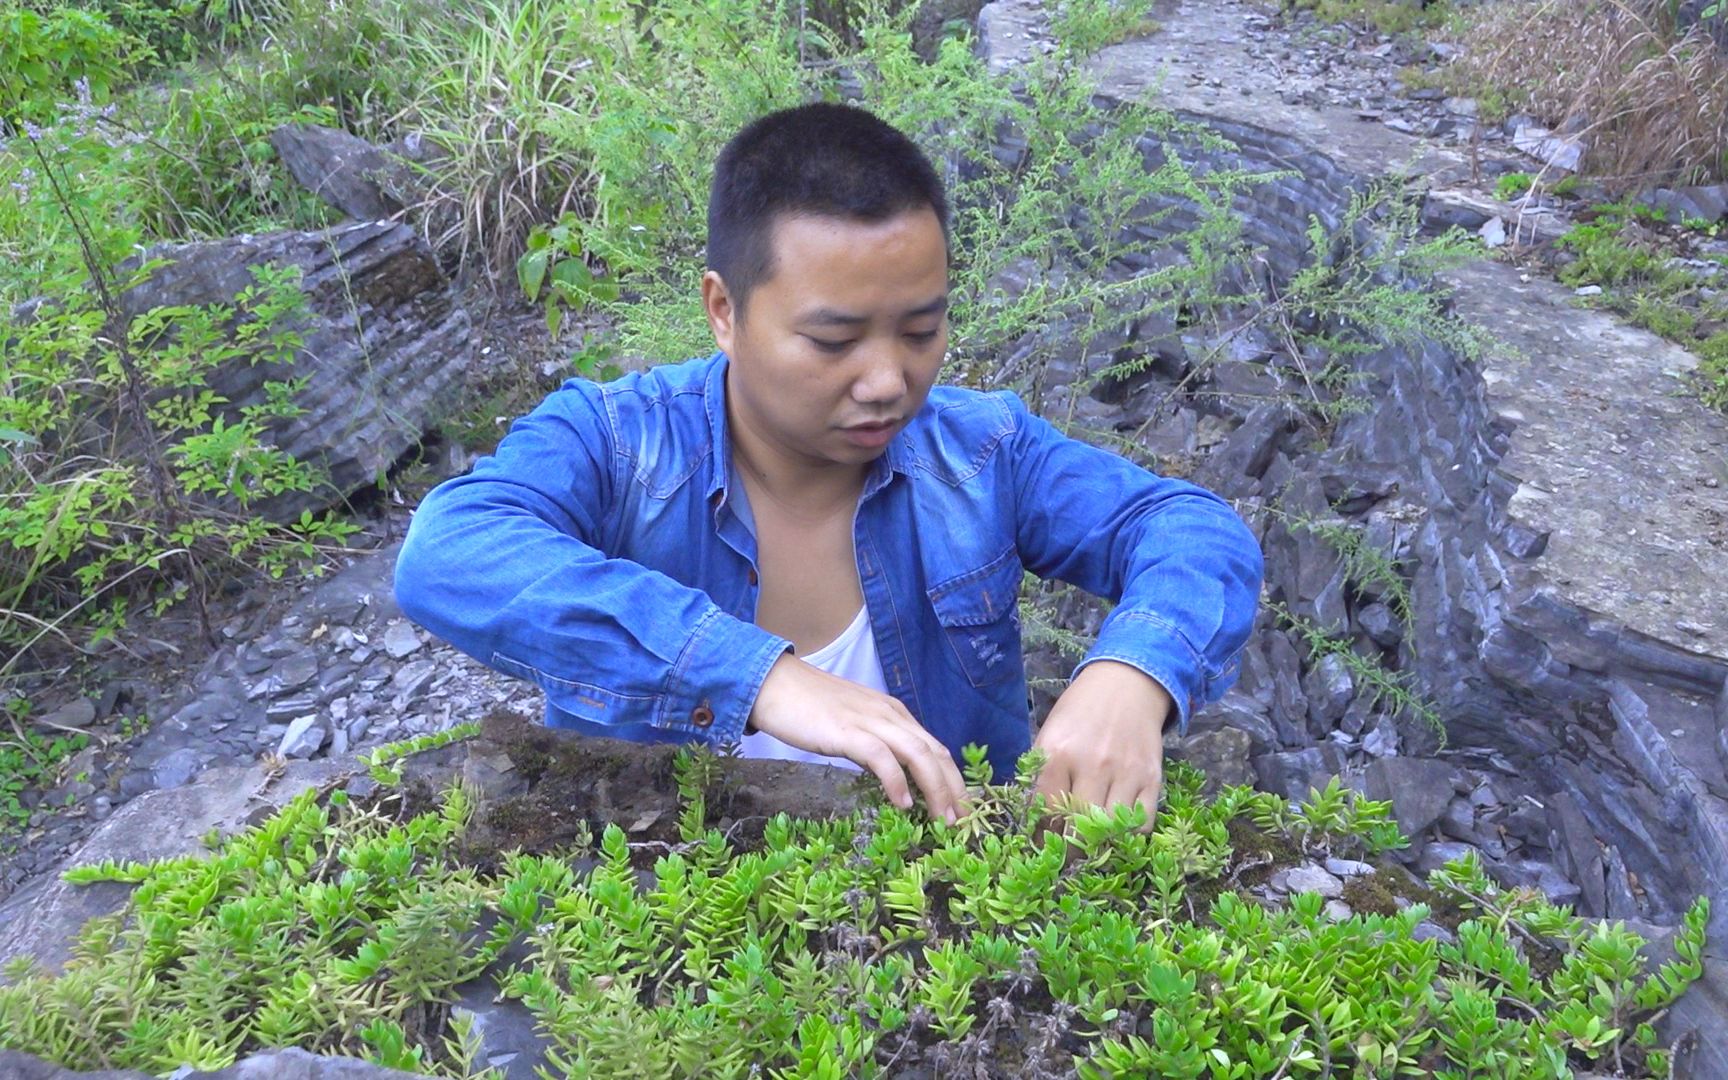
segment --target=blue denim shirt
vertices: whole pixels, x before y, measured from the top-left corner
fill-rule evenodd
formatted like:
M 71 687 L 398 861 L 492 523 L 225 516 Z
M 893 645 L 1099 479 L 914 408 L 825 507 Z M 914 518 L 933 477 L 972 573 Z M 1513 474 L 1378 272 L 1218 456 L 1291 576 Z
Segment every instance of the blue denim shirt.
M 431 492 L 414 517 L 396 569 L 396 596 L 406 614 L 482 663 L 537 683 L 546 692 L 548 725 L 640 741 L 737 742 L 770 667 L 792 644 L 753 624 L 758 595 L 755 537 L 739 515 L 724 401 L 727 357 L 717 355 L 644 371 L 603 385 L 572 379 L 514 425 L 492 456 Z M 1117 602 L 1080 667 L 1103 658 L 1129 663 L 1169 689 L 1184 728 L 1193 709 L 1220 696 L 1233 680 L 1258 599 L 1263 561 L 1253 536 L 1225 501 L 1189 483 L 1156 476 L 1115 454 L 1062 435 L 1011 394 L 940 386 L 870 468 L 853 526 L 858 573 L 888 690 L 953 753 L 969 742 L 984 744 L 1000 777 L 1032 741 L 1017 599 L 1025 568 Z

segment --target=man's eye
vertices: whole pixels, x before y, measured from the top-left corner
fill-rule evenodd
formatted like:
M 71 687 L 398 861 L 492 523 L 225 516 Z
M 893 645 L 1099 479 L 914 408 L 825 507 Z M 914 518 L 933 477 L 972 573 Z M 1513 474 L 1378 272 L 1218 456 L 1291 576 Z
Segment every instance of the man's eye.
M 906 336 L 911 340 L 922 344 L 934 341 L 940 331 L 932 330 L 932 331 L 908 333 Z
M 844 351 L 852 345 L 853 341 L 830 341 L 814 338 L 809 338 L 812 344 L 824 352 L 837 354 Z

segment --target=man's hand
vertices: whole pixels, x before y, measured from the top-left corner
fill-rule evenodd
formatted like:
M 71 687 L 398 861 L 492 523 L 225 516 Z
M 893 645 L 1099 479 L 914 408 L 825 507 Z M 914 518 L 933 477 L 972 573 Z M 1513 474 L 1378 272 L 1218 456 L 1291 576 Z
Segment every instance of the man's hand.
M 1038 778 L 1037 791 L 1052 798 L 1067 792 L 1084 801 L 1104 808 L 1138 802 L 1146 808 L 1148 823 L 1154 814 L 1162 783 L 1163 727 L 1174 703 L 1160 683 L 1128 664 L 1100 660 L 1085 667 L 1055 703 L 1033 745 L 1047 753 L 1047 762 Z
M 904 809 L 913 804 L 905 770 L 909 769 L 932 815 L 955 823 L 964 797 L 964 781 L 948 750 L 927 732 L 897 699 L 820 670 L 788 653 L 775 662 L 759 691 L 750 719 L 755 728 L 801 750 L 849 759 L 878 776 L 890 801 Z

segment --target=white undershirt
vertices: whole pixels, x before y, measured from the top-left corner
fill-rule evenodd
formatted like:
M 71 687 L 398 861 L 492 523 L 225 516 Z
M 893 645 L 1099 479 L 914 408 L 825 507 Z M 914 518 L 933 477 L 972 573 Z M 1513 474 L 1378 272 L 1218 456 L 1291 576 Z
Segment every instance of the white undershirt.
M 866 606 L 833 642 L 800 658 L 818 669 L 883 693 L 888 692 Z M 751 758 L 802 761 L 856 770 L 861 768 L 849 759 L 822 755 L 798 749 L 766 733 L 757 732 L 745 735 L 742 741 L 742 756 Z
M 864 605 L 851 623 L 833 642 L 799 658 L 818 669 L 880 692 L 888 692 L 868 614 L 868 608 Z M 757 732 L 744 735 L 741 744 L 742 757 L 750 758 L 801 761 L 861 771 L 860 767 L 849 759 L 822 755 L 802 750 L 764 733 Z M 754 536 L 756 530 L 754 515 L 749 505 L 747 489 L 734 463 L 730 471 L 734 511 Z

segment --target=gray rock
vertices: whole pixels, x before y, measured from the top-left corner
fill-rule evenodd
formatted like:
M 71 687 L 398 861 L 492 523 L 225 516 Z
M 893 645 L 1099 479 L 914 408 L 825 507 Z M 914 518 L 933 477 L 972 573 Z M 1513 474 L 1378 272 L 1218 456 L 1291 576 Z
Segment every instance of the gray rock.
M 1218 702 L 1205 708 L 1193 720 L 1190 731 L 1212 730 L 1222 726 L 1243 732 L 1250 739 L 1251 755 L 1276 751 L 1279 747 L 1276 729 L 1257 701 L 1232 691 Z
M 300 716 L 290 723 L 277 748 L 277 753 L 284 758 L 312 758 L 330 737 L 329 729 L 323 717 L 316 713 Z
M 346 755 L 349 748 L 349 739 L 346 729 L 340 726 L 334 726 L 332 733 L 329 748 L 329 756 L 334 759 Z
M 1424 225 L 1439 232 L 1454 227 L 1476 232 L 1493 219 L 1497 218 L 1504 208 L 1503 204 L 1463 191 L 1435 189 L 1426 194 L 1421 212 Z
M 1557 905 L 1574 905 L 1581 896 L 1581 887 L 1568 879 L 1551 864 L 1536 860 L 1519 859 L 1503 861 L 1491 861 L 1485 864 L 1488 874 L 1505 889 L 1526 888 L 1539 890 L 1550 903 Z
M 1715 185 L 1673 189 L 1657 188 L 1638 197 L 1642 204 L 1664 211 L 1669 220 L 1678 223 L 1696 219 L 1710 224 L 1722 218 L 1728 211 L 1728 185 Z
M 470 1017 L 481 1044 L 480 1060 L 476 1064 L 502 1069 L 505 1080 L 533 1080 L 550 1044 L 541 1033 L 533 1014 L 515 1001 L 494 1002 L 490 979 L 481 979 L 458 987 L 458 1003 L 452 1009 L 453 1015 Z
M 1308 700 L 1310 718 L 1323 729 L 1331 728 L 1341 720 L 1355 692 L 1354 681 L 1342 657 L 1335 654 L 1327 654 L 1303 677 L 1303 690 Z
M 1340 899 L 1329 899 L 1323 907 L 1323 915 L 1328 919 L 1334 921 L 1345 921 L 1354 915 L 1353 909 Z
M 1419 873 L 1425 876 L 1441 868 L 1447 863 L 1463 857 L 1476 849 L 1471 845 L 1455 841 L 1431 842 L 1423 848 L 1417 860 L 1417 868 Z
M 1553 134 L 1548 129 L 1538 126 L 1524 126 L 1513 132 L 1513 146 L 1550 166 L 1572 172 L 1578 172 L 1585 150 L 1582 142 L 1575 138 Z
M 1284 888 L 1290 893 L 1316 893 L 1330 899 L 1342 897 L 1343 883 L 1336 877 L 1316 864 L 1303 864 L 1289 869 L 1284 875 Z
M 83 729 L 94 723 L 97 717 L 97 708 L 95 703 L 85 698 L 78 698 L 64 704 L 36 720 L 42 726 L 52 728 L 65 727 Z
M 1384 718 L 1363 738 L 1362 745 L 1365 752 L 1378 759 L 1392 758 L 1398 754 L 1399 740 L 1395 724 L 1388 718 Z
M 1394 815 L 1404 835 L 1414 839 L 1436 823 L 1445 812 L 1453 797 L 1453 781 L 1457 768 L 1441 760 L 1399 757 L 1378 759 L 1368 764 L 1362 776 L 1363 792 L 1372 799 L 1392 802 Z
M 329 1057 L 313 1054 L 298 1048 L 288 1048 L 255 1053 L 227 1068 L 211 1072 L 197 1071 L 188 1073 L 183 1080 L 417 1080 L 417 1075 L 382 1067 L 360 1059 Z
M 353 218 L 366 221 L 386 220 L 402 210 L 402 205 L 379 184 L 379 177 L 397 173 L 408 174 L 407 166 L 366 141 L 342 130 L 310 124 L 280 126 L 269 139 L 294 179 L 330 205 Z
M 472 348 L 472 327 L 430 248 L 411 224 L 367 222 L 308 232 L 284 232 L 152 247 L 144 257 L 165 260 L 146 280 L 122 293 L 119 301 L 128 319 L 160 307 L 233 303 L 238 293 L 255 285 L 254 267 L 297 269 L 310 314 L 297 328 L 304 346 L 286 363 L 252 363 L 244 357 L 217 367 L 205 377 L 229 419 L 268 400 L 269 385 L 305 377 L 306 387 L 295 399 L 300 415 L 270 422 L 269 441 L 298 460 L 319 462 L 328 480 L 305 492 L 289 492 L 253 503 L 248 510 L 276 521 L 297 520 L 303 510 L 321 510 L 374 480 L 420 439 L 458 387 Z
M 201 769 L 204 762 L 200 752 L 189 747 L 172 751 L 155 763 L 151 771 L 152 782 L 157 789 L 171 789 L 186 785 Z
M 1280 741 L 1295 744 L 1307 741 L 1304 734 L 1307 711 L 1307 700 L 1301 688 L 1300 659 L 1288 636 L 1282 633 L 1268 633 L 1266 637 L 1267 645 L 1266 654 L 1271 666 L 1274 705 L 1271 717 L 1280 734 Z
M 0 1049 L 0 1076 L 8 1080 L 152 1080 L 149 1074 L 132 1070 L 104 1070 L 89 1072 L 75 1071 L 20 1051 Z
M 265 766 L 211 768 L 184 787 L 142 794 L 118 809 L 92 833 L 66 864 L 72 866 L 115 860 L 151 861 L 204 850 L 203 837 L 213 828 L 227 835 L 244 826 L 256 811 L 278 809 L 307 786 L 317 785 L 340 770 L 329 763 L 293 763 L 273 783 L 265 784 Z M 54 875 L 37 878 L 0 903 L 0 965 L 24 955 L 33 956 L 47 971 L 58 972 L 70 956 L 70 941 L 88 919 L 113 912 L 126 902 L 132 887 L 111 881 L 76 887 Z
M 1206 773 L 1208 790 L 1215 791 L 1224 785 L 1251 785 L 1256 777 L 1250 763 L 1253 745 L 1248 733 L 1232 728 L 1220 728 L 1215 730 L 1192 732 L 1185 737 L 1171 735 L 1166 741 L 1166 754 L 1173 759 L 1185 761 Z
M 1487 220 L 1477 232 L 1486 246 L 1492 249 L 1505 245 L 1508 237 L 1504 222 L 1498 217 L 1494 217 Z
M 1403 624 L 1387 604 L 1377 602 L 1365 605 L 1357 611 L 1357 622 L 1375 643 L 1386 648 L 1395 648 L 1403 636 Z
M 1325 859 L 1323 865 L 1327 872 L 1340 877 L 1351 877 L 1368 875 L 1374 873 L 1375 869 L 1371 864 L 1356 860 L 1329 857 Z
M 1439 821 L 1439 826 L 1444 834 L 1458 840 L 1471 841 L 1475 840 L 1475 812 L 1470 802 L 1463 797 L 1453 797 Z
M 353 720 L 348 724 L 347 731 L 348 741 L 351 746 L 357 746 L 363 741 L 371 725 L 371 720 L 364 715 Z
M 124 800 L 132 800 L 156 789 L 154 778 L 148 770 L 138 769 L 126 773 L 121 779 L 118 789 L 119 796 Z
M 390 680 L 390 686 L 392 693 L 396 699 L 410 702 L 418 697 L 436 672 L 436 664 L 430 660 L 418 660 L 410 663 L 398 670 Z
M 275 693 L 283 693 L 295 690 L 309 683 L 319 674 L 319 654 L 314 648 L 302 648 L 280 660 L 272 667 L 270 677 L 275 680 Z
M 1260 788 L 1298 802 L 1305 800 L 1312 790 L 1324 788 L 1331 777 L 1336 775 L 1343 764 L 1335 746 L 1326 746 L 1260 755 L 1253 758 L 1253 766 Z
M 265 709 L 265 718 L 270 721 L 281 722 L 290 720 L 316 707 L 319 698 L 314 694 L 298 694 L 293 696 L 274 698 Z
M 397 660 L 402 660 L 422 648 L 424 643 L 412 624 L 404 620 L 399 620 L 390 624 L 383 637 L 383 647 L 390 657 Z
M 1412 939 L 1419 942 L 1423 941 L 1436 940 L 1449 945 L 1458 943 L 1455 934 L 1443 925 L 1426 920 L 1417 924 L 1412 930 Z

